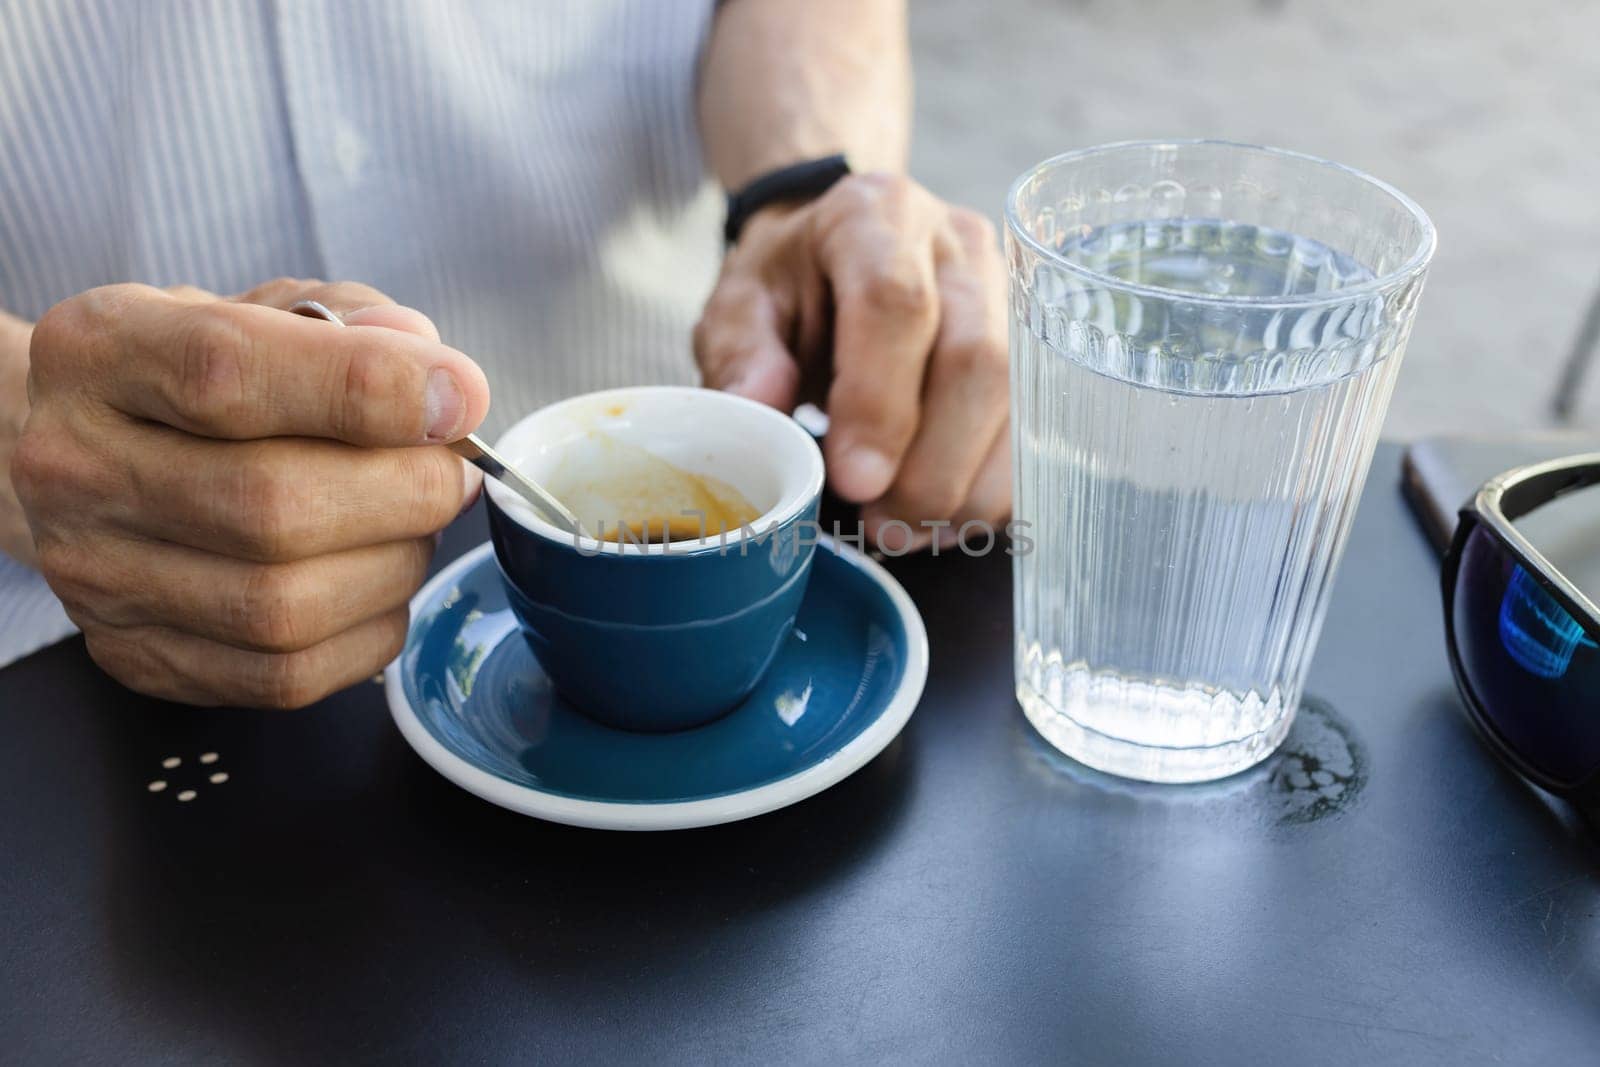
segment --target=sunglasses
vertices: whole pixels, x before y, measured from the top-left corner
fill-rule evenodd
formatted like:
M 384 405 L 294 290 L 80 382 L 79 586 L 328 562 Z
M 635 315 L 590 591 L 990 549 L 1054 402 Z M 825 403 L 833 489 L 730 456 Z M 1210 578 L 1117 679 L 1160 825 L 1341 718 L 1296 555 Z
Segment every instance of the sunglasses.
M 1520 467 L 1488 481 L 1460 513 L 1460 521 L 1443 565 L 1442 580 L 1448 648 L 1456 681 L 1476 728 L 1496 752 L 1522 775 L 1551 792 L 1574 802 L 1592 820 L 1600 820 L 1600 610 L 1517 530 L 1512 522 L 1558 497 L 1600 483 L 1600 452 Z

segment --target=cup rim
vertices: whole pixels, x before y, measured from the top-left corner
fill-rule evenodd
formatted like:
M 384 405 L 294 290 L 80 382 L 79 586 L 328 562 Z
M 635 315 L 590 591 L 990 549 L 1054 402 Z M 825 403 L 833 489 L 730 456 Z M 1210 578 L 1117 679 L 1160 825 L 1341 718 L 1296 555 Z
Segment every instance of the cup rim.
M 1425 271 L 1437 247 L 1437 233 L 1429 216 L 1414 200 L 1390 184 L 1363 171 L 1319 156 L 1271 146 L 1213 138 L 1123 140 L 1066 152 L 1047 158 L 1025 171 L 1010 185 L 1003 210 L 1008 232 L 1027 247 L 1068 272 L 1121 291 L 1156 299 L 1221 307 L 1289 308 L 1306 309 L 1349 303 L 1389 289 Z M 1018 212 L 1018 199 L 1025 184 L 1052 168 L 1084 158 L 1132 149 L 1182 148 L 1196 146 L 1213 146 L 1276 156 L 1335 170 L 1374 187 L 1395 200 L 1418 221 L 1422 230 L 1416 247 L 1403 264 L 1371 280 L 1319 294 L 1288 296 L 1235 296 L 1201 293 L 1122 280 L 1073 262 L 1036 239 L 1024 228 Z
M 747 524 L 756 542 L 801 514 L 821 495 L 824 478 L 823 457 L 815 439 L 793 417 L 780 410 L 742 396 L 699 386 L 645 385 L 601 390 L 575 395 L 538 408 L 522 416 L 497 437 L 495 448 L 503 453 L 506 440 L 533 418 L 547 416 L 569 407 L 620 402 L 642 395 L 676 394 L 695 397 L 694 403 L 729 404 L 757 413 L 758 418 L 769 420 L 779 434 L 791 434 L 805 455 L 810 469 L 801 486 Z M 505 505 L 514 492 L 491 478 L 484 478 L 487 501 L 518 526 L 548 541 L 574 548 L 584 554 L 612 559 L 630 557 L 658 557 L 681 558 L 725 553 L 740 546 L 747 536 L 744 528 L 701 539 L 648 544 L 602 541 L 590 536 L 571 534 L 537 516 Z

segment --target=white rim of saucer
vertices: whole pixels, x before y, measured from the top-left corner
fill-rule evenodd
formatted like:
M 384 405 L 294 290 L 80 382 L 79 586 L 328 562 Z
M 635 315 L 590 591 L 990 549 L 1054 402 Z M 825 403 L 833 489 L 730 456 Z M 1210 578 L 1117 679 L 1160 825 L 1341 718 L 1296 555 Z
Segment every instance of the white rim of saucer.
M 818 549 L 826 548 L 884 589 L 900 618 L 906 635 L 907 655 L 901 682 L 880 714 L 858 735 L 833 754 L 782 779 L 733 793 L 689 801 L 655 802 L 598 801 L 568 797 L 513 783 L 487 772 L 447 749 L 428 731 L 405 696 L 400 672 L 405 650 L 384 669 L 385 692 L 392 716 L 405 739 L 426 763 L 456 785 L 503 808 L 557 823 L 600 829 L 646 831 L 696 828 L 743 820 L 791 805 L 837 784 L 875 757 L 898 735 L 917 706 L 925 686 L 929 660 L 925 624 L 907 593 L 887 570 L 860 551 L 825 536 L 818 540 Z M 487 542 L 453 562 L 422 587 L 411 601 L 412 612 L 493 552 Z

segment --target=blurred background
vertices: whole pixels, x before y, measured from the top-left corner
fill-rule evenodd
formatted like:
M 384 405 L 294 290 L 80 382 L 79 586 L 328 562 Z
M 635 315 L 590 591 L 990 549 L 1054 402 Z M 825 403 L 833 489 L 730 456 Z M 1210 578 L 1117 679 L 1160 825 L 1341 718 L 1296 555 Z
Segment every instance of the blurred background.
M 1384 434 L 1395 439 L 1445 432 L 1489 433 L 1553 425 L 1549 402 L 1600 278 L 1600 20 L 1596 0 L 1515 0 L 1514 4 L 1431 0 L 1025 0 L 912 0 L 911 19 L 918 97 L 913 172 L 936 193 L 995 213 L 1012 178 L 1047 155 L 1096 143 L 1130 139 L 1206 136 L 1269 144 L 1329 157 L 1386 179 L 1420 202 L 1439 230 L 1439 246 Z M 1582 387 L 1573 421 L 1600 427 L 1600 368 Z

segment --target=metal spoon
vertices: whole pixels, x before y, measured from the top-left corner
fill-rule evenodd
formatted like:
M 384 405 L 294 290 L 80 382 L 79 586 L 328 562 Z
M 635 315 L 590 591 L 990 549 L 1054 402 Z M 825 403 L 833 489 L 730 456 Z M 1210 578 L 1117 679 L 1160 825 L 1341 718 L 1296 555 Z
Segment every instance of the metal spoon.
M 576 516 L 548 491 L 510 465 L 476 434 L 468 434 L 462 439 L 449 443 L 447 447 L 519 494 L 546 520 L 567 534 L 581 535 L 583 530 Z M 293 305 L 287 310 L 303 316 L 322 319 L 341 327 L 345 324 L 336 314 L 320 302 L 306 299 Z

